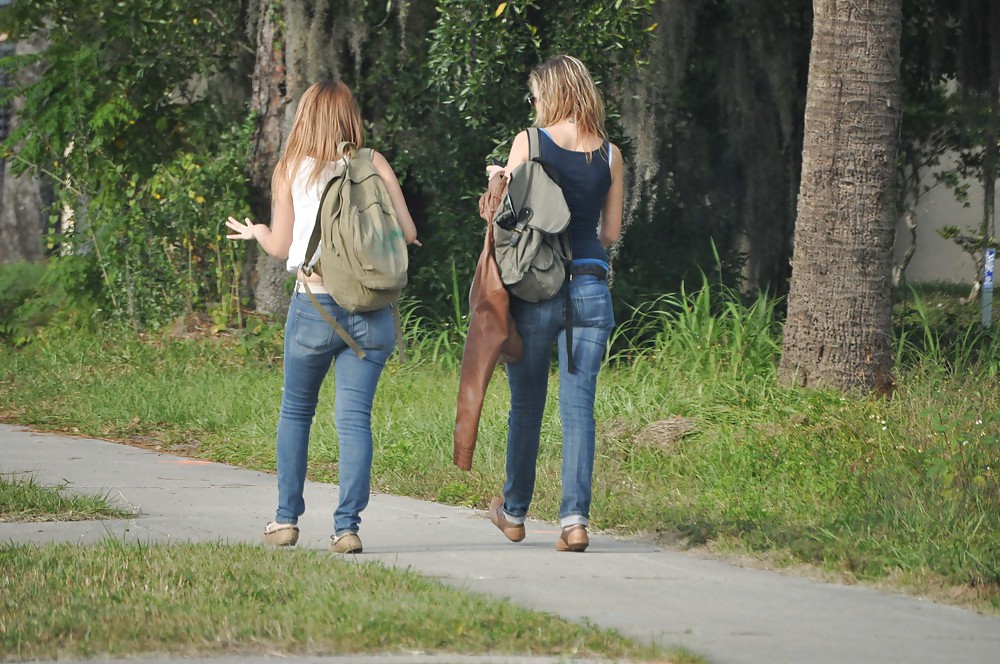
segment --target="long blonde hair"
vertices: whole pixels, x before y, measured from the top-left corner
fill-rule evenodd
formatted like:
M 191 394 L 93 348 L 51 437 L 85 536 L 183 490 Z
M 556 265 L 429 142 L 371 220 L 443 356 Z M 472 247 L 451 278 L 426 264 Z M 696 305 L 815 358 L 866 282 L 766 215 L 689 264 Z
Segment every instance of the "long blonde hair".
M 608 138 L 605 126 L 605 109 L 599 92 L 586 66 L 577 58 L 567 55 L 558 55 L 542 63 L 532 71 L 529 77 L 529 89 L 537 101 L 537 111 L 536 126 L 546 127 L 565 120 L 575 121 L 580 134 L 597 136 L 604 140 Z
M 341 157 L 337 150 L 339 144 L 344 141 L 351 142 L 357 149 L 364 146 L 363 126 L 359 108 L 350 88 L 342 82 L 327 82 L 315 83 L 305 91 L 300 99 L 292 126 L 282 156 L 276 165 L 272 180 L 272 191 L 280 178 L 293 178 L 306 157 L 315 159 L 307 183 L 312 184 L 318 183 L 328 165 Z

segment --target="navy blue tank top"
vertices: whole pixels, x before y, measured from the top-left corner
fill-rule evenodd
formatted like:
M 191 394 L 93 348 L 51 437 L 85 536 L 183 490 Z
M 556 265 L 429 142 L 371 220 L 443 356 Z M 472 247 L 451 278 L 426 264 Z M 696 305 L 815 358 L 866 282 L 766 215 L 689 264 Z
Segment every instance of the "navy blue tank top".
M 539 150 L 541 159 L 553 166 L 560 175 L 560 182 L 571 216 L 569 227 L 574 261 L 599 260 L 606 264 L 610 261 L 607 253 L 600 243 L 597 232 L 601 214 L 611 183 L 611 175 L 609 162 L 610 145 L 606 140 L 601 148 L 590 153 L 588 162 L 587 153 L 564 149 L 556 143 L 543 128 L 540 132 Z

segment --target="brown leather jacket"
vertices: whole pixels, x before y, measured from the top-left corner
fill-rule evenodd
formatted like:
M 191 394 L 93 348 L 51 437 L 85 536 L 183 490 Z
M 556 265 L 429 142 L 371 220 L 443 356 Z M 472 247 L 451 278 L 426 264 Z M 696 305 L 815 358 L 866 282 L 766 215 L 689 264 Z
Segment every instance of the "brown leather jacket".
M 523 352 L 522 343 L 509 310 L 509 295 L 501 280 L 494 253 L 492 219 L 506 188 L 507 182 L 500 171 L 491 176 L 487 190 L 479 201 L 480 216 L 488 223 L 483 249 L 479 258 L 470 293 L 470 320 L 462 359 L 454 435 L 453 463 L 463 470 L 470 470 L 485 393 L 497 363 L 518 360 Z

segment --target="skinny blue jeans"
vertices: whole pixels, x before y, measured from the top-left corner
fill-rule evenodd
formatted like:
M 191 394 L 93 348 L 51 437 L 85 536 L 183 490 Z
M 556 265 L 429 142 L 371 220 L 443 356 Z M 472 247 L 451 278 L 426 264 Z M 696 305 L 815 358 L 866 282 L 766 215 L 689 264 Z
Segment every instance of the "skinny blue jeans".
M 284 352 L 284 384 L 277 433 L 278 504 L 276 522 L 295 524 L 305 509 L 303 492 L 306 475 L 308 446 L 311 426 L 316 411 L 320 387 L 332 364 L 335 376 L 335 424 L 338 437 L 339 503 L 334 513 L 334 532 L 338 535 L 359 530 L 360 514 L 368 504 L 373 450 L 371 427 L 371 411 L 378 380 L 395 343 L 395 330 L 389 306 L 372 312 L 350 312 L 337 305 L 331 296 L 322 293 L 315 295 L 328 313 L 338 321 L 367 353 L 363 361 L 354 353 L 315 308 L 306 294 L 293 293 L 285 329 Z
M 553 344 L 558 343 L 559 383 L 559 405 L 562 428 L 562 495 L 559 515 L 562 527 L 578 524 L 587 525 L 589 521 L 595 442 L 594 404 L 597 378 L 614 323 L 611 297 L 606 281 L 590 275 L 579 275 L 566 282 L 562 289 L 569 289 L 573 309 L 572 342 L 574 373 L 569 373 L 567 361 L 565 291 L 550 300 L 534 303 L 511 297 L 510 309 L 524 346 L 522 359 L 507 366 L 511 398 L 507 444 L 506 481 L 504 488 L 504 510 L 516 521 L 523 521 L 533 496 L 541 427 L 545 403 Z

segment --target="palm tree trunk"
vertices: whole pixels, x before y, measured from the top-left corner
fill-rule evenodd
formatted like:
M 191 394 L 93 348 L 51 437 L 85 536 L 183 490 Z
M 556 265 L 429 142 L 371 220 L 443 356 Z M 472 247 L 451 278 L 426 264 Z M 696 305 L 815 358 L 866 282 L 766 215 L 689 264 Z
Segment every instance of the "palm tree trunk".
M 892 248 L 896 218 L 895 171 L 901 103 L 900 66 L 901 0 L 814 0 L 814 25 L 806 105 L 803 165 L 799 194 L 787 318 L 780 374 L 786 384 L 844 389 L 887 390 L 892 386 L 891 287 Z

